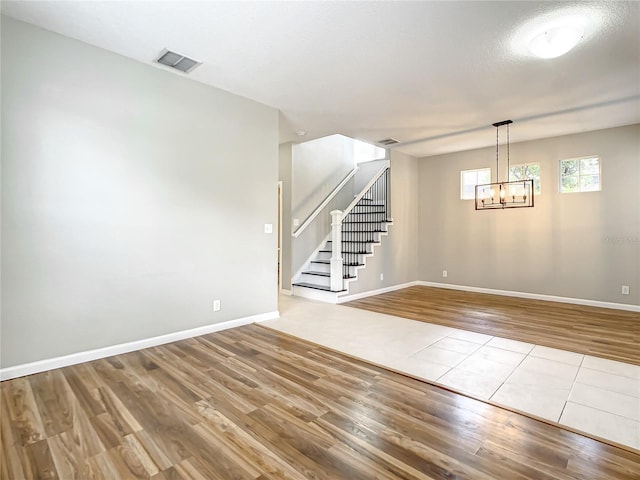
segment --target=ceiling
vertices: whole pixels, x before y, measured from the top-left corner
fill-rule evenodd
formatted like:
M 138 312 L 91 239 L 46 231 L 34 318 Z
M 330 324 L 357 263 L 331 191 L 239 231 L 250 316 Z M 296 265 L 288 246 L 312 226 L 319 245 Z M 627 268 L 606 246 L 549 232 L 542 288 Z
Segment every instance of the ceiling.
M 640 2 L 407 2 L 387 1 L 343 2 L 315 1 L 287 2 L 185 1 L 108 1 L 2 2 L 2 13 L 151 65 L 164 47 L 204 62 L 188 77 L 280 109 L 280 142 L 301 141 L 295 131 L 306 130 L 305 140 L 338 133 L 371 142 L 393 136 L 402 142 L 393 148 L 418 157 L 493 145 L 495 137 L 492 123 L 512 118 L 511 141 L 516 142 L 636 123 L 640 123 Z M 560 15 L 571 15 L 584 25 L 584 37 L 573 51 L 557 59 L 539 59 L 528 53 L 525 39 L 536 27 Z

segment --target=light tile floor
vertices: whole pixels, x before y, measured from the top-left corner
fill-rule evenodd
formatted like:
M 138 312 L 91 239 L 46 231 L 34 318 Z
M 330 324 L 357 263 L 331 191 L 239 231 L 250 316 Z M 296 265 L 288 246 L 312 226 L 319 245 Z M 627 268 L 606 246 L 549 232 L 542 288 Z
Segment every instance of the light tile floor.
M 405 373 L 468 395 L 571 427 L 578 430 L 640 450 L 640 366 L 628 364 L 556 349 L 348 307 L 323 303 L 295 297 L 280 296 L 280 319 L 265 321 L 263 325 L 394 370 Z

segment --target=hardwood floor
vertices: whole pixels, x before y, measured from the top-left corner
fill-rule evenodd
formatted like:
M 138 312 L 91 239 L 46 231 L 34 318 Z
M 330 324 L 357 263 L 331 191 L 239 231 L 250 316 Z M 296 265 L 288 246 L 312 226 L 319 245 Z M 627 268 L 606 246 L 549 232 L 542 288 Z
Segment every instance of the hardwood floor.
M 408 288 L 350 302 L 344 305 L 462 329 L 610 359 L 640 365 L 640 313 L 568 304 L 419 286 Z
M 1 400 L 1 479 L 111 479 L 150 478 L 155 480 L 220 479 L 463 479 L 638 479 L 640 456 L 552 426 L 341 355 L 294 338 L 252 325 L 4 382 L 0 386 Z

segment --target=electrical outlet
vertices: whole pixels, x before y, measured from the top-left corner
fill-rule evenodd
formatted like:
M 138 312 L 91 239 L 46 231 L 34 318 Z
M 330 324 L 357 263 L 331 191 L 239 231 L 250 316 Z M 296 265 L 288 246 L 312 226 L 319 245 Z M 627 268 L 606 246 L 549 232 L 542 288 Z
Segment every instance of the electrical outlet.
M 214 312 L 222 310 L 221 309 L 221 303 L 219 299 L 217 299 L 213 301 L 213 310 Z
M 443 278 L 447 278 L 448 274 L 448 271 L 447 270 L 443 270 L 442 272 L 442 276 Z
M 264 233 L 267 234 L 272 234 L 273 232 L 273 224 L 265 224 L 264 227 Z
M 293 220 L 293 226 L 299 226 L 300 222 L 299 219 L 295 218 Z
M 625 295 L 629 295 L 630 293 L 630 287 L 626 285 L 623 285 L 621 289 L 621 294 Z
M 380 279 L 381 281 L 384 280 L 384 275 L 382 272 L 380 275 Z

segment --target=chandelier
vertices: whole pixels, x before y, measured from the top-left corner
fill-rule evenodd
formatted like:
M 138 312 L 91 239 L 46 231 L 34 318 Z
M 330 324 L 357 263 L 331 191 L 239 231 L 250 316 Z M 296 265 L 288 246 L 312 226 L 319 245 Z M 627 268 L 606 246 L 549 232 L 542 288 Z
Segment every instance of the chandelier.
M 507 180 L 509 179 L 510 164 L 509 151 L 509 125 L 513 123 L 510 119 L 492 124 L 496 129 L 496 182 L 482 185 L 476 185 L 475 190 L 475 210 L 481 210 L 534 207 L 533 183 L 533 179 L 513 181 L 499 182 L 499 127 L 507 125 Z

